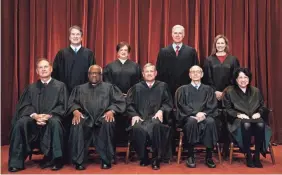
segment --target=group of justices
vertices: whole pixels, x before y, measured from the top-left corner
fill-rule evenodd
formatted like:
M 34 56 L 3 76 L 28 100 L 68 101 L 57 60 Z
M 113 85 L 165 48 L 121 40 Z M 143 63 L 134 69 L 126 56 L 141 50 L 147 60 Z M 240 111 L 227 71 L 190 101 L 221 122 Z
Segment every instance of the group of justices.
M 194 168 L 196 164 L 194 153 L 194 146 L 200 142 L 206 146 L 206 155 L 205 164 L 210 168 L 217 167 L 212 158 L 213 147 L 219 139 L 228 139 L 227 135 L 221 134 L 230 132 L 246 155 L 246 166 L 251 167 L 262 167 L 259 155 L 265 153 L 270 136 L 270 130 L 266 123 L 266 110 L 262 96 L 258 89 L 250 85 L 251 74 L 245 67 L 241 69 L 237 58 L 229 53 L 229 47 L 227 38 L 221 34 L 215 38 L 211 55 L 205 61 L 203 68 L 198 65 L 196 49 L 181 43 L 185 35 L 183 26 L 177 25 L 172 28 L 173 44 L 161 49 L 158 55 L 156 66 L 148 62 L 141 70 L 139 65 L 129 59 L 131 47 L 128 43 L 124 42 L 119 43 L 116 48 L 118 58 L 103 69 L 95 63 L 94 53 L 90 50 L 81 46 L 83 33 L 80 27 L 72 26 L 69 30 L 70 47 L 60 50 L 56 56 L 53 65 L 47 59 L 39 59 L 36 65 L 36 71 L 39 77 L 38 81 L 28 86 L 20 97 L 12 123 L 11 138 L 9 154 L 9 171 L 14 172 L 24 169 L 24 162 L 36 144 L 45 156 L 40 164 L 41 168 L 51 167 L 52 171 L 62 169 L 64 163 L 63 158 L 67 156 L 77 170 L 84 170 L 88 155 L 88 146 L 94 146 L 101 159 L 101 169 L 107 169 L 111 168 L 115 153 L 117 137 L 130 133 L 130 139 L 140 160 L 140 166 L 151 165 L 154 170 L 159 169 L 161 161 L 169 159 L 173 153 L 171 142 L 174 128 L 170 120 L 175 120 L 177 125 L 183 129 L 184 135 L 184 146 L 188 149 L 187 167 Z M 255 135 L 256 150 L 254 156 L 251 155 L 250 148 L 251 135 Z M 223 120 L 218 109 L 223 109 L 227 111 L 227 122 Z M 147 146 L 152 145 L 152 160 L 149 160 Z M 68 126 L 66 121 L 71 121 Z

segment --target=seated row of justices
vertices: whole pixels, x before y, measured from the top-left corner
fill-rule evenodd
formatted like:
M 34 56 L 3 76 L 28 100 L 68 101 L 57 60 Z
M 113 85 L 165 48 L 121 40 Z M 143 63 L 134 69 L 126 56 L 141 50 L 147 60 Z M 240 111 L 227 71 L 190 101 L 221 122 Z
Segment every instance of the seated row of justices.
M 36 71 L 41 79 L 26 88 L 19 101 L 13 123 L 11 134 L 11 143 L 9 153 L 9 171 L 14 172 L 24 169 L 24 161 L 31 152 L 34 144 L 38 143 L 44 156 L 41 168 L 51 167 L 52 171 L 62 169 L 63 145 L 64 129 L 63 122 L 66 117 L 72 116 L 72 123 L 68 147 L 71 160 L 77 170 L 83 170 L 87 157 L 88 147 L 93 143 L 101 159 L 101 169 L 111 168 L 111 163 L 115 153 L 114 143 L 115 131 L 115 115 L 126 112 L 130 118 L 132 125 L 127 129 L 132 130 L 132 142 L 140 158 L 140 165 L 144 166 L 149 164 L 148 154 L 146 148 L 147 141 L 151 142 L 153 150 L 152 169 L 159 169 L 161 160 L 171 156 L 169 140 L 171 139 L 171 128 L 165 124 L 173 107 L 172 97 L 166 83 L 155 80 L 157 73 L 155 66 L 149 63 L 144 66 L 143 73 L 144 81 L 135 84 L 129 91 L 126 98 L 115 85 L 102 81 L 102 68 L 97 65 L 91 66 L 88 71 L 89 82 L 75 87 L 68 100 L 67 88 L 64 83 L 51 78 L 52 66 L 47 59 L 38 60 Z M 214 168 L 215 164 L 212 159 L 212 149 L 218 138 L 214 119 L 217 115 L 217 102 L 212 87 L 200 83 L 204 73 L 199 66 L 191 66 L 189 73 L 192 82 L 178 89 L 176 106 L 178 112 L 177 119 L 184 131 L 185 145 L 188 151 L 187 167 L 196 167 L 193 148 L 196 143 L 201 142 L 207 147 L 206 164 L 209 168 Z M 239 73 L 235 74 L 240 76 L 236 77 L 239 87 L 245 96 L 236 99 L 229 89 L 231 95 L 227 95 L 224 104 L 229 114 L 244 120 L 244 127 L 236 127 L 242 129 L 244 151 L 249 154 L 249 135 L 258 129 L 263 133 L 265 128 L 264 121 L 260 119 L 264 109 L 262 97 L 258 89 L 248 86 L 248 79 L 243 70 L 239 69 Z M 262 135 L 256 136 L 256 144 L 265 145 L 255 147 L 263 151 L 267 143 Z M 248 166 L 254 166 L 261 167 L 257 151 L 254 157 L 255 163 L 248 157 Z M 242 100 L 255 101 L 247 106 L 241 103 Z M 241 89 L 241 83 L 245 86 L 245 91 Z M 245 80 L 240 82 L 241 75 Z M 243 111 L 252 108 L 252 111 Z M 246 126 L 251 125 L 251 129 Z

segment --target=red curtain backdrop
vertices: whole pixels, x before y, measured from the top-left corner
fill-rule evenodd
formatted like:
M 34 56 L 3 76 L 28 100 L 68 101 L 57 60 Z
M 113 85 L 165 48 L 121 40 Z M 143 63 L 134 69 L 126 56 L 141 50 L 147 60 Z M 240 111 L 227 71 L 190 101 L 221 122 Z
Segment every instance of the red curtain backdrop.
M 1 71 L 2 79 L 2 105 L 1 118 L 2 130 L 1 135 L 3 144 L 8 144 L 11 125 L 11 120 L 19 96 L 25 87 L 36 80 L 35 62 L 38 57 L 46 57 L 50 60 L 53 60 L 58 50 L 69 45 L 68 36 L 68 28 L 72 25 L 79 25 L 84 29 L 83 45 L 94 51 L 99 65 L 104 66 L 116 58 L 115 45 L 121 41 L 127 41 L 132 45 L 131 59 L 143 65 L 148 62 L 155 63 L 159 49 L 171 43 L 171 29 L 176 23 L 185 26 L 185 34 L 184 43 L 196 48 L 201 63 L 211 52 L 213 38 L 218 34 L 225 34 L 229 39 L 232 54 L 238 57 L 242 66 L 249 67 L 253 74 L 253 84 L 261 89 L 268 107 L 274 109 L 270 124 L 273 129 L 273 140 L 282 143 L 282 108 L 281 104 L 282 92 L 282 72 L 281 68 L 282 62 L 282 38 L 281 33 L 282 27 L 282 0 L 276 0 L 1 0 L 1 33 L 2 67 Z

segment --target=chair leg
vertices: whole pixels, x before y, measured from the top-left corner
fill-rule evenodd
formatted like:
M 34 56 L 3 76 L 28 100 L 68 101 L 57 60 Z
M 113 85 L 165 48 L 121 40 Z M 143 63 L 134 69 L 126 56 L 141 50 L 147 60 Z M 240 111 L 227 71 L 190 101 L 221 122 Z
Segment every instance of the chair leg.
M 232 141 L 230 144 L 230 155 L 229 156 L 230 164 L 232 164 L 233 154 L 234 143 Z
M 275 165 L 275 159 L 273 149 L 271 143 L 269 143 L 269 148 L 272 161 L 272 164 Z
M 222 164 L 222 159 L 221 155 L 220 146 L 218 142 L 217 144 L 217 148 L 218 156 L 220 164 Z
M 128 141 L 128 144 L 126 152 L 126 157 L 125 162 L 127 165 L 129 161 L 130 147 L 130 141 Z
M 182 149 L 182 144 L 183 134 L 181 131 L 180 135 L 178 149 L 177 163 L 180 164 Z

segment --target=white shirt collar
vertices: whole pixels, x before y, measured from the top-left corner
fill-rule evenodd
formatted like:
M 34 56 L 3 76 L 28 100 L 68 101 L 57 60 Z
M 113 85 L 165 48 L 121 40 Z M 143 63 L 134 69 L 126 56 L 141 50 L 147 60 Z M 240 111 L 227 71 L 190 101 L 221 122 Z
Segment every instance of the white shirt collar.
M 126 60 L 118 58 L 121 63 L 124 64 L 127 60 L 126 58 Z
M 151 83 L 150 83 L 146 81 L 146 83 L 148 86 L 149 88 L 151 84 L 151 87 L 154 85 L 155 81 Z
M 51 76 L 50 79 L 45 82 L 41 80 L 41 81 L 44 85 L 44 83 L 50 84 L 48 83 L 52 80 Z
M 83 45 L 80 45 L 76 47 L 72 45 L 69 46 L 75 51 L 75 47 L 77 50 L 78 52 L 79 50 L 82 46 Z
M 178 45 L 179 47 L 179 51 L 181 47 L 182 47 L 183 43 L 177 44 L 175 43 L 172 44 L 174 50 L 176 51 L 176 46 Z
M 197 86 L 198 88 L 197 89 L 200 87 L 201 83 L 197 84 L 197 85 L 193 82 L 191 80 L 191 83 L 193 87 Z

